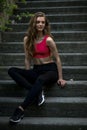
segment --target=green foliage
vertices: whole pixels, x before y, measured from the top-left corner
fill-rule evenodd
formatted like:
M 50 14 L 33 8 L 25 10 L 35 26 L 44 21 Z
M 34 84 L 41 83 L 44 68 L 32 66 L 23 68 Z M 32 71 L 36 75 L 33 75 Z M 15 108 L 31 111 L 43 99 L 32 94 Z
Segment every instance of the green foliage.
M 15 17 L 19 20 L 21 20 L 23 17 L 28 18 L 28 17 L 34 15 L 28 12 L 24 12 L 19 14 Z
M 14 8 L 15 10 L 17 7 L 17 5 L 13 2 L 11 1 L 13 0 L 2 0 L 4 1 L 0 0 L 0 6 L 1 4 L 0 11 L 0 12 L 4 13 L 4 12 L 9 15 L 11 15 Z M 16 0 L 14 0 L 14 1 L 15 1 Z
M 14 1 L 16 0 L 0 0 L 0 6 L 1 4 L 0 13 L 0 30 L 3 31 L 7 29 L 6 23 L 7 25 L 9 22 L 9 18 L 12 14 L 14 9 L 17 9 L 17 6 Z
M 18 8 L 17 4 L 16 3 L 18 0 L 0 0 L 0 30 L 3 31 L 10 29 L 7 27 L 7 23 L 8 25 L 11 21 L 10 22 L 9 17 L 13 14 L 13 10 Z M 17 19 L 20 20 L 23 18 L 21 17 L 27 17 L 33 15 L 28 12 L 25 13 L 21 13 L 20 15 L 17 15 Z M 25 4 L 26 4 L 26 0 L 20 0 L 22 2 Z
M 26 4 L 26 0 L 22 0 L 20 1 Z
M 0 22 L 1 20 L 2 24 L 0 24 L 0 31 L 11 30 L 13 30 L 7 26 L 11 21 L 10 20 L 6 20 L 6 21 L 2 18 L 4 17 L 0 17 Z

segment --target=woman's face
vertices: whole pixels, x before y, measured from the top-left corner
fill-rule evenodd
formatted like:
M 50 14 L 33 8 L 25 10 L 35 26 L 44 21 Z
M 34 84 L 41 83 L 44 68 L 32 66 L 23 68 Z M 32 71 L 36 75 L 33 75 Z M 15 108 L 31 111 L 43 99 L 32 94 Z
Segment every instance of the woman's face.
M 44 30 L 45 26 L 45 18 L 43 17 L 37 17 L 36 24 L 36 28 L 38 32 L 42 32 Z

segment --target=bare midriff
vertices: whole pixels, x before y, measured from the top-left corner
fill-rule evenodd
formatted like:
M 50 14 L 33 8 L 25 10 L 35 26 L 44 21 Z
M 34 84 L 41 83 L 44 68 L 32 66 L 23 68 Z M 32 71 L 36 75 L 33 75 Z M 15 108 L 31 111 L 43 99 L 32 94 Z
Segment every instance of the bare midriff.
M 35 65 L 38 65 L 50 63 L 54 62 L 52 58 L 53 57 L 49 57 L 49 56 L 45 58 L 34 58 L 33 61 Z

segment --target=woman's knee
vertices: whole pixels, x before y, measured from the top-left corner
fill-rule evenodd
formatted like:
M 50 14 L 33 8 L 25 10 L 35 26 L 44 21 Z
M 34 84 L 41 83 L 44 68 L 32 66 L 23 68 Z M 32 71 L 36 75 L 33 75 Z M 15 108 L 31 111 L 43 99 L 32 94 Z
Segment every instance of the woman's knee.
M 8 74 L 10 75 L 15 72 L 16 68 L 14 67 L 12 67 L 8 69 Z
M 45 80 L 46 81 L 45 77 L 41 75 L 41 76 L 38 77 L 36 81 L 42 84 L 44 84 Z

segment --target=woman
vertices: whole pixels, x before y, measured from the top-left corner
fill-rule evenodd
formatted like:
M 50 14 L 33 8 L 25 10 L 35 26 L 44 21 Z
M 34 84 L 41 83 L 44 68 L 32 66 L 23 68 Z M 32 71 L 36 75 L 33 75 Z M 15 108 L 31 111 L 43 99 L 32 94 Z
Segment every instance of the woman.
M 13 68 L 13 67 L 9 69 L 8 73 L 20 86 L 24 86 L 25 88 L 29 89 L 29 92 L 26 97 L 22 104 L 15 110 L 11 118 L 10 117 L 10 122 L 14 123 L 18 123 L 23 118 L 24 114 L 24 110 L 37 98 L 38 98 L 38 104 L 39 106 L 44 103 L 43 86 L 45 85 L 54 83 L 58 82 L 56 83 L 60 84 L 62 88 L 65 84 L 66 82 L 67 81 L 63 80 L 61 63 L 57 48 L 55 43 L 50 32 L 50 28 L 48 20 L 45 15 L 44 13 L 40 12 L 36 13 L 35 14 L 32 18 L 31 18 L 28 31 L 27 36 L 24 37 L 24 43 L 25 57 L 25 61 L 26 69 Z M 33 59 L 33 68 L 31 68 L 31 63 Z M 53 57 L 55 58 L 55 62 L 54 63 Z

